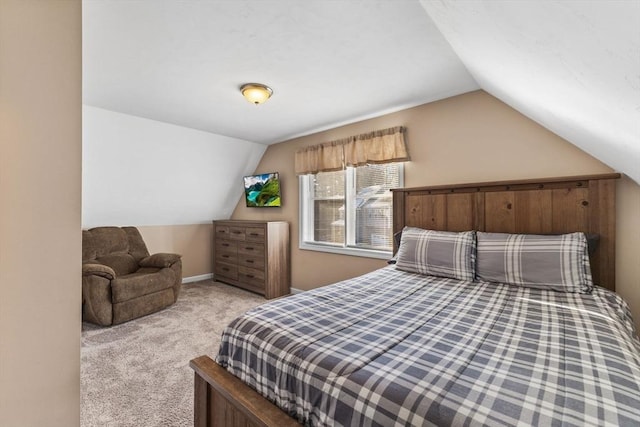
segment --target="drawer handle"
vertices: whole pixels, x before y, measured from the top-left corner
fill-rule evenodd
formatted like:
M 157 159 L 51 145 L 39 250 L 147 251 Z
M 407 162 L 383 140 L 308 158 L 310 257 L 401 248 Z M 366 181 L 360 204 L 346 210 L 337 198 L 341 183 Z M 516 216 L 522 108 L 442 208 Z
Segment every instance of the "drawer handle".
M 259 236 L 259 234 L 257 233 L 250 233 L 250 236 Z
M 222 243 L 221 246 L 227 247 L 230 245 L 227 243 Z
M 223 267 L 222 270 L 225 271 L 229 271 L 229 268 L 225 267 Z
M 252 264 L 255 262 L 252 260 L 246 260 L 246 263 Z
M 247 274 L 246 277 L 249 278 L 254 278 L 255 276 L 251 274 Z
M 226 233 L 226 231 L 224 230 L 217 230 L 218 233 Z
M 245 247 L 246 250 L 254 250 L 254 248 L 252 247 Z
M 223 254 L 225 255 L 222 255 L 223 258 L 229 258 L 229 255 Z
M 241 231 L 240 231 L 234 230 L 236 231 L 232 231 L 233 234 L 241 234 Z

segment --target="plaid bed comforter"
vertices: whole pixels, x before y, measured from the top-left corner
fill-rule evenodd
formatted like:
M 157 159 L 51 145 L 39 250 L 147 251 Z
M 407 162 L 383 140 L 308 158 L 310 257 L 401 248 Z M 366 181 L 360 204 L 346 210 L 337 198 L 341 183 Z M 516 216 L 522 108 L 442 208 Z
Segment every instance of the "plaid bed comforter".
M 565 426 L 601 425 L 640 426 L 640 346 L 625 302 L 612 292 L 597 287 L 591 295 L 571 294 L 490 283 L 473 283 L 402 272 L 390 266 L 357 278 L 268 303 L 246 313 L 231 323 L 224 331 L 217 362 L 305 425 L 322 426 L 516 425 Z

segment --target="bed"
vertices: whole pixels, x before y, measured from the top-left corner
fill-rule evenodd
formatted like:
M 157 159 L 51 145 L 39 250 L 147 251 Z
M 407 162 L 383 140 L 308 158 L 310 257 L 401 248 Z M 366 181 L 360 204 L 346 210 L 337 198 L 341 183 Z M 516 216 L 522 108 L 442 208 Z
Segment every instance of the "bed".
M 265 425 L 276 426 L 299 425 L 299 421 L 314 425 L 639 425 L 640 417 L 640 348 L 626 304 L 614 292 L 615 239 L 615 174 L 597 176 L 445 186 L 394 190 L 394 230 L 409 232 L 413 228 L 463 233 L 467 230 L 479 230 L 486 243 L 492 232 L 554 235 L 579 231 L 599 238 L 597 249 L 588 257 L 594 282 L 601 285 L 583 293 L 428 275 L 406 271 L 406 256 L 397 261 L 404 269 L 391 265 L 358 278 L 265 304 L 236 319 L 225 331 L 216 363 L 205 355 L 190 362 L 195 371 L 195 426 Z

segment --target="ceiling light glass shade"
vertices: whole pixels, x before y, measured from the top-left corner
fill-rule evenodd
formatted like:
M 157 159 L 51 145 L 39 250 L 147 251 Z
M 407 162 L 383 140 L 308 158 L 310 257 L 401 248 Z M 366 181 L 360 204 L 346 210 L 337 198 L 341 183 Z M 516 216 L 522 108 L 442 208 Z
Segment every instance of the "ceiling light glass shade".
M 262 103 L 269 99 L 273 93 L 272 89 L 265 85 L 256 83 L 249 83 L 243 85 L 240 89 L 244 97 L 250 102 L 257 105 Z

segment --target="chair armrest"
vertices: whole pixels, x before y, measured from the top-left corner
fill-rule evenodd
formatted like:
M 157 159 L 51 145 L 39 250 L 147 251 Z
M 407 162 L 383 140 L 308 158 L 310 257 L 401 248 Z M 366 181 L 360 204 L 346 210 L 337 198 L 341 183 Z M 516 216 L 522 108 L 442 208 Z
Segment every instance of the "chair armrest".
M 113 280 L 116 276 L 116 274 L 114 270 L 106 265 L 93 263 L 83 263 L 82 266 L 82 275 L 85 276 L 96 275 L 105 278 L 109 280 Z
M 169 253 L 158 253 L 146 257 L 140 260 L 139 265 L 142 267 L 161 268 L 165 268 L 169 267 L 181 259 L 181 255 L 177 254 Z

